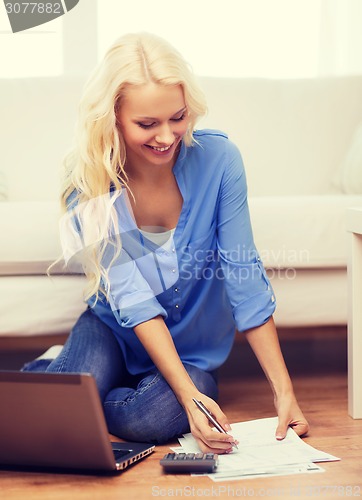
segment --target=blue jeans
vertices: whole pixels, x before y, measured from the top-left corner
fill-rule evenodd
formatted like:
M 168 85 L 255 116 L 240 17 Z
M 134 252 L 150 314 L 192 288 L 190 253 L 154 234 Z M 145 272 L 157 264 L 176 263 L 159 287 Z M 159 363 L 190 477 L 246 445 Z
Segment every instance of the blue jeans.
M 73 328 L 60 354 L 53 360 L 35 360 L 25 365 L 22 371 L 42 371 L 60 373 L 90 373 L 94 376 L 100 395 L 109 432 L 114 435 L 126 440 L 162 444 L 190 430 L 186 414 L 169 385 L 157 369 L 135 377 L 128 373 L 122 351 L 111 329 L 100 320 L 89 308 L 82 314 Z M 216 400 L 218 393 L 216 378 L 214 373 L 206 372 L 194 366 L 185 364 L 186 369 L 197 388 L 203 393 Z

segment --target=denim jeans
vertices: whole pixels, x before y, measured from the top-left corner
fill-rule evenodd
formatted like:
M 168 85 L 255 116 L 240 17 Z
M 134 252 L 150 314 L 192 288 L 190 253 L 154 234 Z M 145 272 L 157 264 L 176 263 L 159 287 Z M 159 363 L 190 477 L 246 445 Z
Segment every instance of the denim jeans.
M 100 395 L 109 432 L 125 440 L 147 442 L 159 444 L 169 441 L 184 433 L 189 432 L 189 426 L 186 414 L 169 385 L 157 369 L 138 376 L 132 376 L 127 371 L 122 351 L 111 329 L 100 320 L 89 308 L 82 314 L 73 328 L 60 354 L 53 360 L 35 360 L 25 365 L 22 371 L 36 371 L 62 373 L 90 373 L 94 376 Z M 214 373 L 207 372 L 186 363 L 185 368 L 196 386 L 201 392 L 214 399 L 218 396 L 216 377 Z

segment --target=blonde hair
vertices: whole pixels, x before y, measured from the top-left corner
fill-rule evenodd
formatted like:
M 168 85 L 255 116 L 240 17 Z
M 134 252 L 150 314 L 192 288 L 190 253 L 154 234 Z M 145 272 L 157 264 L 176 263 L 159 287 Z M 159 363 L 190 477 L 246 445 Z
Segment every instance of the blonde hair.
M 160 37 L 147 33 L 125 35 L 116 40 L 94 71 L 85 85 L 80 103 L 76 131 L 76 145 L 72 152 L 64 159 L 64 181 L 62 193 L 62 206 L 65 213 L 69 208 L 69 199 L 77 206 L 86 207 L 79 217 L 79 210 L 77 216 L 80 223 L 83 248 L 81 260 L 84 271 L 88 279 L 85 291 L 85 301 L 94 295 L 98 301 L 100 291 L 108 297 L 109 291 L 108 272 L 112 263 L 120 253 L 121 245 L 114 203 L 124 187 L 128 190 L 128 179 L 125 171 L 126 149 L 122 135 L 117 127 L 116 114 L 122 104 L 122 98 L 130 85 L 141 86 L 151 82 L 163 85 L 181 85 L 189 116 L 189 127 L 183 139 L 186 146 L 193 146 L 193 134 L 198 118 L 206 113 L 206 105 L 204 96 L 197 83 L 190 67 L 176 49 Z M 113 245 L 115 250 L 113 260 L 106 267 L 101 263 L 108 245 Z M 90 203 L 96 199 L 96 203 Z

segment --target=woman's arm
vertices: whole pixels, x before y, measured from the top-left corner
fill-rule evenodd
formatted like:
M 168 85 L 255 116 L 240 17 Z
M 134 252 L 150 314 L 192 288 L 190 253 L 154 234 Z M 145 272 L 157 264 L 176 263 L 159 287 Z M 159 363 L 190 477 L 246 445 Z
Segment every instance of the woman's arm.
M 292 425 L 298 434 L 307 433 L 308 425 L 296 401 L 291 382 L 280 348 L 275 326 L 272 317 L 276 304 L 273 290 L 254 243 L 253 235 L 248 205 L 246 176 L 242 159 L 239 150 L 230 142 L 227 151 L 228 151 L 223 180 L 220 190 L 220 198 L 217 229 L 218 249 L 221 264 L 225 277 L 225 286 L 233 311 L 236 327 L 244 332 L 262 367 L 271 385 L 274 395 L 274 400 L 279 418 L 279 423 L 276 434 L 279 439 L 285 438 L 288 425 Z
M 276 430 L 276 439 L 283 439 L 286 435 L 288 426 L 292 427 L 299 436 L 308 433 L 309 425 L 298 405 L 294 392 L 291 380 L 281 351 L 276 329 L 272 316 L 268 322 L 261 326 L 249 330 L 245 332 L 246 337 L 258 360 L 271 386 L 274 396 L 274 403 L 278 414 L 279 420 L 278 426 Z
M 223 453 L 232 449 L 232 445 L 230 443 L 235 441 L 232 436 L 220 433 L 211 429 L 206 418 L 196 407 L 192 399 L 195 398 L 202 401 L 205 405 L 215 416 L 226 431 L 231 430 L 227 418 L 221 410 L 215 401 L 203 394 L 197 389 L 183 365 L 178 354 L 169 331 L 162 317 L 159 316 L 134 327 L 135 333 L 143 345 L 152 360 L 170 386 L 178 400 L 185 410 L 189 421 L 191 431 L 203 452 Z

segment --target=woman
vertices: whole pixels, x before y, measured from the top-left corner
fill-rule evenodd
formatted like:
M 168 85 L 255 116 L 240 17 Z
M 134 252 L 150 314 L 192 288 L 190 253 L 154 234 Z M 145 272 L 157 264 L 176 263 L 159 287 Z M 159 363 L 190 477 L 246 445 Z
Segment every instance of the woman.
M 76 148 L 66 161 L 67 170 L 62 201 L 67 213 L 63 220 L 62 237 L 66 261 L 77 255 L 89 280 L 85 298 L 90 306 L 75 325 L 64 347 L 56 359 L 31 363 L 24 369 L 57 372 L 91 372 L 96 379 L 110 432 L 124 439 L 162 443 L 191 430 L 203 452 L 228 453 L 232 451 L 234 436 L 212 430 L 206 418 L 194 404 L 193 398 L 202 401 L 226 430 L 230 431 L 229 421 L 218 405 L 216 370 L 226 359 L 232 347 L 235 329 L 244 333 L 270 382 L 279 419 L 275 438 L 283 440 L 290 425 L 300 436 L 308 431 L 308 424 L 298 405 L 281 352 L 273 319 L 275 300 L 269 281 L 254 245 L 248 210 L 246 180 L 240 153 L 223 132 L 212 130 L 195 131 L 196 121 L 207 111 L 204 99 L 187 64 L 175 49 L 158 37 L 144 33 L 123 36 L 111 47 L 85 87 L 80 107 Z

